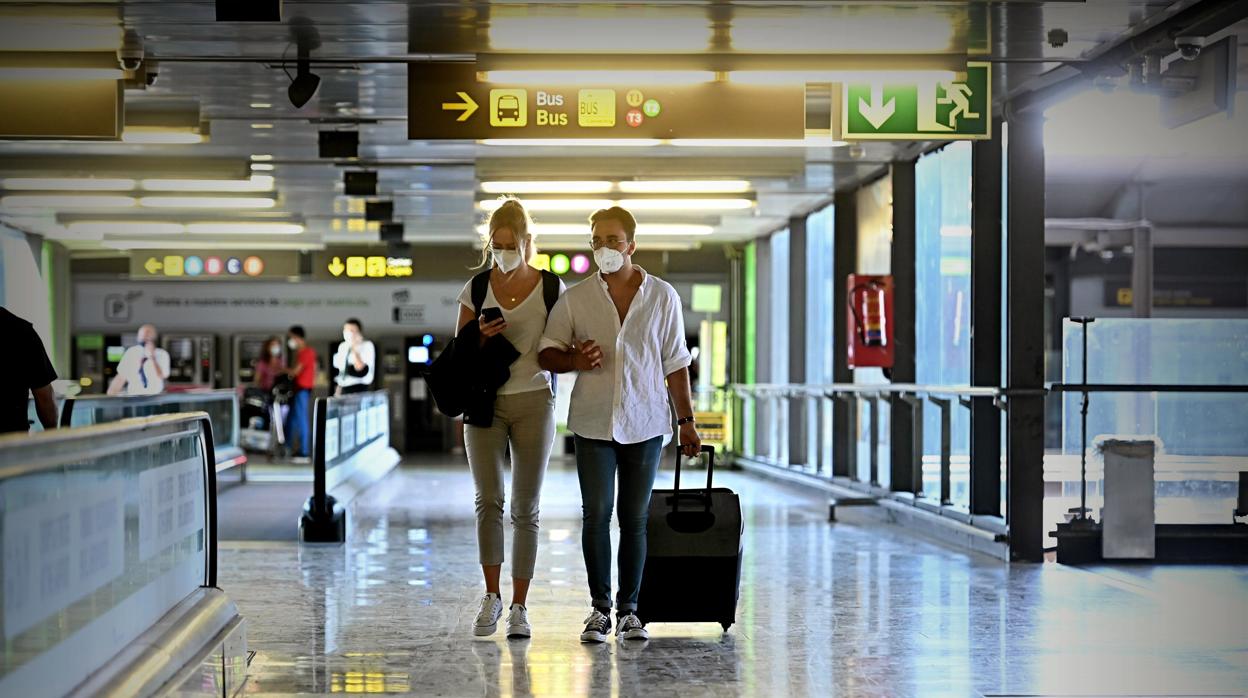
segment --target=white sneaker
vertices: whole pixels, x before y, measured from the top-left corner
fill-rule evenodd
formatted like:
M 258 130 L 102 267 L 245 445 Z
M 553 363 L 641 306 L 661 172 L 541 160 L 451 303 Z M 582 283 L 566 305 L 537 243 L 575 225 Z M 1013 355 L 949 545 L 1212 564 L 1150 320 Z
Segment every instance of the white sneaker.
M 480 608 L 474 623 L 474 635 L 482 637 L 492 635 L 496 630 L 498 622 L 502 614 L 503 606 L 499 594 L 487 593 L 480 602 Z
M 617 638 L 627 640 L 649 640 L 649 634 L 635 614 L 629 613 L 618 620 L 617 634 Z
M 507 638 L 531 638 L 531 628 L 527 618 L 527 612 L 524 606 L 517 604 L 512 604 L 507 620 Z
M 611 623 L 610 618 L 596 609 L 594 609 L 585 621 L 585 628 L 580 637 L 581 642 L 586 643 L 600 643 L 605 642 L 610 631 Z

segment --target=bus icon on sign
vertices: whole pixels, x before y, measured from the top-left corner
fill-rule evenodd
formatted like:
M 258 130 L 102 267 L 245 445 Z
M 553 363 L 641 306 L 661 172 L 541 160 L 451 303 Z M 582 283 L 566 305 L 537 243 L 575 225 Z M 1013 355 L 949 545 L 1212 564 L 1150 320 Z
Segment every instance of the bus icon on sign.
M 491 126 L 500 127 L 524 127 L 527 123 L 527 91 L 523 89 L 495 89 L 490 91 L 490 120 Z

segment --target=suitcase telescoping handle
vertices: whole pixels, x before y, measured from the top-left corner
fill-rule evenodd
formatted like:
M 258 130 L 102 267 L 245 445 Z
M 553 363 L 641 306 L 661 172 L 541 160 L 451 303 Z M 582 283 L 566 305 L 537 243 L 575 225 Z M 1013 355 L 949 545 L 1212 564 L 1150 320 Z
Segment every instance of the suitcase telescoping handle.
M 707 480 L 704 495 L 698 495 L 693 492 L 681 493 L 680 486 L 682 452 L 678 445 L 676 452 L 676 466 L 674 482 L 674 491 L 671 499 L 673 510 L 677 508 L 682 495 L 688 497 L 704 496 L 707 509 L 709 510 L 711 499 L 714 467 L 715 447 L 708 445 L 702 445 L 700 452 L 707 455 Z

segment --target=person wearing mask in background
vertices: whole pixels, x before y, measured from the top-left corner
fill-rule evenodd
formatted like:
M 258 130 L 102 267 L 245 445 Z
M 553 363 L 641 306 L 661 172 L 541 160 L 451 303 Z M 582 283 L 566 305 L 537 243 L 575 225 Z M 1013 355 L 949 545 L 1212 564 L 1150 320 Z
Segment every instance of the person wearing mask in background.
M 504 464 L 511 453 L 512 600 L 507 618 L 507 638 L 526 638 L 532 635 L 525 605 L 535 566 L 539 534 L 539 495 L 555 433 L 554 400 L 550 374 L 538 367 L 537 352 L 549 311 L 564 288 L 558 277 L 529 265 L 536 251 L 529 218 L 520 201 L 508 198 L 492 213 L 483 247 L 481 267 L 491 263 L 491 268 L 470 280 L 461 292 L 455 352 L 463 352 L 466 371 L 473 373 L 474 385 L 464 387 L 479 396 L 464 414 L 466 451 L 475 486 L 475 505 L 479 556 L 486 587 L 474 624 L 475 636 L 493 635 L 503 612 L 500 581 L 504 552 Z
M 270 337 L 265 342 L 258 357 L 253 362 L 255 387 L 267 393 L 271 390 L 277 377 L 283 373 L 285 369 L 283 363 L 281 342 L 278 337 Z
M 361 320 L 350 318 L 343 324 L 343 341 L 339 346 L 333 358 L 333 365 L 337 372 L 335 379 L 337 387 L 334 395 L 339 395 L 366 392 L 373 384 L 375 373 L 375 345 L 363 337 Z
M 311 392 L 315 384 L 316 364 L 316 352 L 308 345 L 304 328 L 299 325 L 294 325 L 287 332 L 287 344 L 292 358 L 289 366 L 285 371 L 293 380 L 295 389 L 287 419 L 285 432 L 290 443 L 298 442 L 293 458 L 297 462 L 307 462 L 310 454 L 310 420 L 309 407 Z
M 137 332 L 137 344 L 128 348 L 124 353 L 118 365 L 116 375 L 106 390 L 109 395 L 152 395 L 162 393 L 171 367 L 170 357 L 167 351 L 156 346 L 158 334 L 154 325 L 144 324 Z
M 626 209 L 615 207 L 595 212 L 590 218 L 591 246 L 599 272 L 567 291 L 550 314 L 539 356 L 541 366 L 558 374 L 578 370 L 567 426 L 575 435 L 575 453 L 583 505 L 582 544 L 593 607 L 580 638 L 582 642 L 604 642 L 610 630 L 612 554 L 610 526 L 613 504 L 617 507 L 620 532 L 618 560 L 617 638 L 644 641 L 649 635 L 635 614 L 645 559 L 649 502 L 663 446 L 672 438 L 672 420 L 668 397 L 676 413 L 680 446 L 687 457 L 699 454 L 701 444 L 694 422 L 688 367 L 692 359 L 685 340 L 682 303 L 672 286 L 634 265 L 636 221 Z
M 51 384 L 57 377 L 43 344 L 31 323 L 0 306 L 0 336 L 4 337 L 9 370 L 0 373 L 0 434 L 15 432 L 24 433 L 29 431 L 28 400 L 33 394 L 38 420 L 45 430 L 57 427 L 57 409 Z

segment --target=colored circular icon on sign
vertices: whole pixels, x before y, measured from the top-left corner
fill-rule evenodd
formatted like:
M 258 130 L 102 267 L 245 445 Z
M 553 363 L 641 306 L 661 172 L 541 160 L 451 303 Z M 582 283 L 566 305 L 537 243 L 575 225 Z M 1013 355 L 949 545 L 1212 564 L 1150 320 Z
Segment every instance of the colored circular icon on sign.
M 643 93 L 637 89 L 629 89 L 626 94 L 626 103 L 631 107 L 640 107 L 644 99 Z
M 630 109 L 625 116 L 625 120 L 628 125 L 635 128 L 640 126 L 643 123 L 644 119 L 642 112 L 637 109 Z
M 204 259 L 204 264 L 205 272 L 209 275 L 218 275 L 222 273 L 224 266 L 220 257 L 211 256 Z
M 244 273 L 250 276 L 258 276 L 264 271 L 264 262 L 257 256 L 248 256 L 243 263 L 243 269 Z
M 566 274 L 570 268 L 570 260 L 565 254 L 557 254 L 551 257 L 551 271 L 558 275 Z
M 228 274 L 233 275 L 239 274 L 242 270 L 242 261 L 236 257 L 231 257 L 226 260 L 225 267 Z
M 588 272 L 590 268 L 590 262 L 588 256 L 581 254 L 577 254 L 572 257 L 571 262 L 571 268 L 574 273 L 579 274 L 584 274 Z
M 661 104 L 655 99 L 650 99 L 645 101 L 642 108 L 645 115 L 652 118 L 657 117 L 661 111 Z
M 194 255 L 186 257 L 184 264 L 184 271 L 187 276 L 197 276 L 204 272 L 204 261 L 199 257 Z

